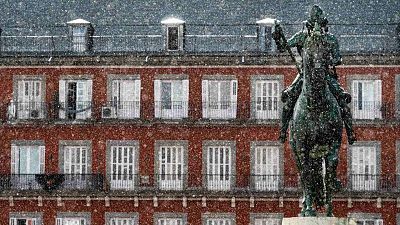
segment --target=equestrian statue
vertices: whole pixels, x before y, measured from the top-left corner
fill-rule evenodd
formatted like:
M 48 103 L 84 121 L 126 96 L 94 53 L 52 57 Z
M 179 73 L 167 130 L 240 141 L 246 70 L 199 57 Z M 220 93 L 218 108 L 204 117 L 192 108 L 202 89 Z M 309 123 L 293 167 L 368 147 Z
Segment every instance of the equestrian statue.
M 336 171 L 338 163 L 338 155 L 342 139 L 343 123 L 346 129 L 349 144 L 353 144 L 356 138 L 352 128 L 352 119 L 350 109 L 348 105 L 351 101 L 351 96 L 340 87 L 335 67 L 341 64 L 341 58 L 338 41 L 334 35 L 328 32 L 328 20 L 324 17 L 322 9 L 315 4 L 311 9 L 309 18 L 305 23 L 305 28 L 286 40 L 279 22 L 275 23 L 273 35 L 277 48 L 281 52 L 288 51 L 292 60 L 296 62 L 294 55 L 291 51 L 291 47 L 296 47 L 302 59 L 301 65 L 296 65 L 299 73 L 291 85 L 282 92 L 281 99 L 284 104 L 282 113 L 281 129 L 279 139 L 283 144 L 286 140 L 286 133 L 290 124 L 290 143 L 300 175 L 300 179 L 303 190 L 303 207 L 300 213 L 301 216 L 316 216 L 316 208 L 325 206 L 327 216 L 333 216 L 332 197 L 333 193 L 341 187 L 336 175 Z

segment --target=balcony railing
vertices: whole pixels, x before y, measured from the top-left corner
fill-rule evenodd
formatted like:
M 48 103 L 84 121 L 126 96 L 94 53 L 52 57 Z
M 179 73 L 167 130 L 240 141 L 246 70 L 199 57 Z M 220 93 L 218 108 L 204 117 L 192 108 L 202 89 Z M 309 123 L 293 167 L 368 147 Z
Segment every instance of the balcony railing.
M 47 191 L 52 190 L 79 190 L 98 191 L 103 190 L 103 175 L 99 174 L 10 174 L 6 175 L 0 175 L 0 190 L 40 190 L 42 189 Z
M 76 119 L 87 119 L 91 118 L 92 105 L 92 101 L 76 101 L 74 102 L 59 102 L 57 106 L 59 114 L 59 119 L 75 120 Z
M 397 191 L 395 190 L 400 187 L 398 184 L 396 189 L 396 184 L 399 180 L 400 176 L 392 175 L 388 175 L 366 174 L 350 174 L 348 177 L 347 183 L 347 187 L 348 191 L 363 192 L 388 191 Z
M 353 118 L 356 119 L 367 119 L 371 120 L 376 119 L 381 119 L 382 117 L 382 104 L 381 102 L 373 101 L 353 101 Z
M 254 115 L 255 119 L 261 119 L 259 120 L 268 119 L 279 119 L 280 117 L 280 101 L 276 100 L 272 100 L 272 98 L 268 99 L 264 100 L 266 101 L 256 101 L 252 102 L 252 106 L 254 109 Z
M 129 119 L 140 118 L 140 110 L 141 106 L 140 101 L 109 101 L 102 109 L 102 118 L 110 118 L 125 119 Z
M 25 120 L 42 119 L 46 118 L 47 114 L 47 104 L 44 102 L 10 102 L 8 106 L 8 116 L 7 116 L 9 120 Z
M 2 174 L 0 177 L 0 192 L 9 190 L 18 191 L 37 191 L 41 190 L 50 191 L 56 190 L 105 191 L 113 190 L 132 191 L 143 191 L 147 190 L 152 191 L 156 190 L 163 191 L 193 191 L 197 190 L 206 191 L 234 191 L 240 193 L 241 190 L 246 192 L 259 193 L 290 191 L 298 191 L 300 187 L 300 178 L 298 174 L 262 175 L 239 176 L 231 174 L 203 174 L 203 187 L 187 185 L 188 179 L 187 174 L 161 174 L 146 176 L 148 175 L 130 174 L 107 174 L 107 184 L 106 186 L 103 174 Z M 338 177 L 342 184 L 341 192 L 360 193 L 370 192 L 373 193 L 400 193 L 400 175 L 391 174 L 389 175 L 365 174 L 351 174 Z
M 155 116 L 156 118 L 169 119 L 179 119 L 188 117 L 188 102 L 184 101 L 156 101 L 155 104 Z
M 203 103 L 203 118 L 212 119 L 232 119 L 236 118 L 237 108 L 237 102 L 233 101 L 211 101 L 209 102 Z
M 157 188 L 161 190 L 183 190 L 185 187 L 186 178 L 186 174 L 157 174 Z

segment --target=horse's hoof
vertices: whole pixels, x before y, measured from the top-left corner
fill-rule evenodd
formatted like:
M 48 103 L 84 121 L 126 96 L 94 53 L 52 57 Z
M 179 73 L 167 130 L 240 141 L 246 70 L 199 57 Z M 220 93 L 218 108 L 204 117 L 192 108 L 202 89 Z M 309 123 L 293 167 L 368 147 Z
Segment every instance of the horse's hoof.
M 305 209 L 304 217 L 315 217 L 317 215 L 315 210 L 313 209 L 307 209 L 306 211 Z

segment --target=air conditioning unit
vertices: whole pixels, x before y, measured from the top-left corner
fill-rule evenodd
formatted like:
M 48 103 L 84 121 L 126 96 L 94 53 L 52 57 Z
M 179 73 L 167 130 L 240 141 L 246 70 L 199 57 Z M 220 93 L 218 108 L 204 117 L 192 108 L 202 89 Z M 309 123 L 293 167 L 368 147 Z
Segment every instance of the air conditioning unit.
M 114 107 L 102 107 L 102 118 L 116 118 L 116 114 L 115 109 Z

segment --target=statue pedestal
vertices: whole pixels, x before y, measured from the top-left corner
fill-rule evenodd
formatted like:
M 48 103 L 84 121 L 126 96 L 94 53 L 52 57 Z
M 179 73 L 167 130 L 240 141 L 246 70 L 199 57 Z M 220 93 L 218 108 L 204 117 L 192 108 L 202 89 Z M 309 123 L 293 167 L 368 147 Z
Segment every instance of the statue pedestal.
M 282 225 L 356 225 L 356 221 L 346 218 L 325 217 L 293 217 L 291 218 L 283 218 Z

